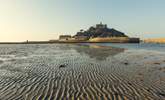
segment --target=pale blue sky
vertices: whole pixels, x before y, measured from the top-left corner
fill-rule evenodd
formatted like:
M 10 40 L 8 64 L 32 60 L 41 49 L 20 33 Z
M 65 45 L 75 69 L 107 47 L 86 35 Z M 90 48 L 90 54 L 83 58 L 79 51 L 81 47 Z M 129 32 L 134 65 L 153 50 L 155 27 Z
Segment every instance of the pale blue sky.
M 130 36 L 137 36 L 143 38 L 165 37 L 165 0 L 0 0 L 0 41 L 14 41 L 37 40 L 43 40 L 56 39 L 61 34 L 74 34 L 81 29 L 86 29 L 90 26 L 102 22 L 106 24 L 111 28 L 114 28 L 126 33 Z

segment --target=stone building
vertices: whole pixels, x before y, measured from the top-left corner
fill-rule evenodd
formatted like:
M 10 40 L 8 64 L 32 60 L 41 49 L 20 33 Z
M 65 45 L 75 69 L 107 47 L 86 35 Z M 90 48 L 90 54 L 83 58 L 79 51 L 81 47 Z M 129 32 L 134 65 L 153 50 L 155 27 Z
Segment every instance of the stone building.
M 85 41 L 89 39 L 87 36 L 74 36 L 74 39 L 80 41 Z
M 107 25 L 106 24 L 102 24 L 102 22 L 99 23 L 101 24 L 96 24 L 96 28 L 101 29 L 107 28 Z
M 66 41 L 71 39 L 72 38 L 71 35 L 60 35 L 59 38 L 60 41 Z

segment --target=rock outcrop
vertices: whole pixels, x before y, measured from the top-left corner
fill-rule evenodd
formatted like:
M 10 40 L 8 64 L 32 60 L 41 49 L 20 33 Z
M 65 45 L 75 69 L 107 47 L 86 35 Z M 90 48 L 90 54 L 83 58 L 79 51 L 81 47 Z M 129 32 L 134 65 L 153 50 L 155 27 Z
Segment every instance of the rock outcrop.
M 83 31 L 85 30 L 80 30 L 80 32 L 76 32 L 78 33 L 74 36 L 87 36 L 89 38 L 104 37 L 128 37 L 128 36 L 124 34 L 125 33 L 119 31 L 112 28 L 108 28 L 106 24 L 105 25 L 101 23 L 99 24 L 97 24 L 94 28 L 93 26 L 88 29 L 89 30 Z

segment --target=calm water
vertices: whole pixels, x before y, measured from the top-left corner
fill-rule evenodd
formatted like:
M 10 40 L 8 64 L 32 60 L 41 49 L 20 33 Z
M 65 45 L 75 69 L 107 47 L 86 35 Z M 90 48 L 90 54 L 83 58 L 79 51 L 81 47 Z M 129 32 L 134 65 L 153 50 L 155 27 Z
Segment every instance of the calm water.
M 121 43 L 96 43 L 95 45 L 105 46 L 109 46 L 122 48 L 129 49 L 138 50 L 136 49 L 147 50 L 156 51 L 161 52 L 165 52 L 165 44 L 161 44 L 149 43 L 142 43 L 138 44 L 134 43 L 123 43 L 125 44 Z

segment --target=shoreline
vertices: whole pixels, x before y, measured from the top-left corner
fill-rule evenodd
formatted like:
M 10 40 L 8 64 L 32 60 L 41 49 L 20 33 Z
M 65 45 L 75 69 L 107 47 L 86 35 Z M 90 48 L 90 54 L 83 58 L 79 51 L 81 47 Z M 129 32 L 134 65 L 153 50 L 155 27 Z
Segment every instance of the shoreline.
M 138 43 L 126 42 L 96 42 L 82 41 L 76 42 L 72 42 L 66 41 L 68 42 L 62 41 L 53 42 L 49 41 L 37 41 L 33 42 L 0 42 L 0 44 L 60 44 L 58 43 L 70 44 L 83 43 L 121 43 L 125 44 L 126 43 L 136 44 Z M 140 42 L 139 41 L 139 43 L 140 43 Z
M 99 38 L 95 38 L 87 40 L 56 40 L 42 41 L 30 41 L 26 40 L 28 41 L 18 42 L 0 42 L 0 44 L 43 44 L 58 43 L 69 43 L 67 44 L 72 43 L 139 43 L 141 42 L 139 38 L 131 38 L 119 37 L 115 38 L 117 37 L 107 38 L 101 38 L 97 37 Z
M 70 44 L 83 43 L 89 43 L 93 44 L 94 43 L 110 43 L 119 44 L 117 43 L 128 44 L 126 43 L 135 44 L 145 43 L 148 44 L 165 44 L 165 43 L 161 43 L 151 42 L 135 42 L 137 43 L 129 42 L 94 42 L 84 41 L 74 42 L 70 42 L 66 41 L 68 42 L 62 41 L 58 41 L 54 42 L 50 41 L 32 41 L 34 42 L 28 41 L 30 42 L 0 42 L 0 44 L 61 44 L 59 43 L 66 44 Z

